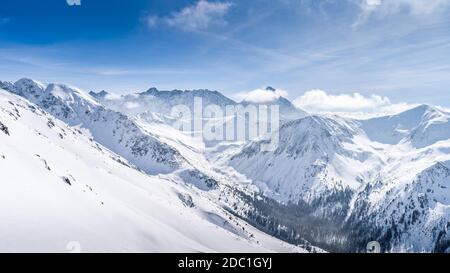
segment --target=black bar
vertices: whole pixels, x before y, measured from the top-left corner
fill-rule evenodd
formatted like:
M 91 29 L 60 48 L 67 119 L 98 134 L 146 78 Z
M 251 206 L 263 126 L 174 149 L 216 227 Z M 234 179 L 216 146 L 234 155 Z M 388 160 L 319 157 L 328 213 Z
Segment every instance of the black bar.
M 289 273 L 304 272 L 320 272 L 324 270 L 352 272 L 366 272 L 370 271 L 387 272 L 397 269 L 404 273 L 408 270 L 416 270 L 421 267 L 441 266 L 445 272 L 450 263 L 450 254 L 0 254 L 0 261 L 3 267 L 10 265 L 16 270 L 30 268 L 35 270 L 41 267 L 47 270 L 57 269 L 58 272 L 64 272 L 68 269 L 79 272 L 104 272 L 105 268 L 110 268 L 117 272 L 155 272 L 154 269 L 160 269 L 156 272 L 285 272 Z M 206 261 L 210 261 L 210 267 L 206 266 Z M 186 266 L 186 260 L 193 263 Z M 270 260 L 270 268 L 268 263 Z

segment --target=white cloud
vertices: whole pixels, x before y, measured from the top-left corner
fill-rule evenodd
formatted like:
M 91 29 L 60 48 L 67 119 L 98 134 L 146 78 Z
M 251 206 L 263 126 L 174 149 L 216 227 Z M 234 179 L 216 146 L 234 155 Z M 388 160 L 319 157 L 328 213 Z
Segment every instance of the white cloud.
M 105 97 L 106 100 L 120 100 L 122 99 L 121 95 L 108 93 Z
M 355 24 L 356 26 L 365 23 L 370 17 L 374 16 L 380 18 L 384 17 L 384 16 L 397 14 L 403 12 L 413 15 L 428 15 L 433 13 L 440 12 L 449 7 L 450 7 L 450 0 L 357 0 L 357 4 L 360 6 L 361 12 L 357 21 Z
M 134 102 L 126 102 L 124 106 L 126 109 L 134 109 L 139 107 L 140 105 L 138 103 Z
M 381 0 L 367 0 L 365 1 L 367 5 L 372 6 L 377 6 L 381 5 Z
M 141 75 L 164 75 L 185 74 L 191 74 L 194 72 L 193 69 L 189 70 L 173 69 L 136 69 L 106 68 L 98 68 L 100 69 L 95 69 L 92 71 L 98 75 L 105 76 L 118 76 Z
M 214 25 L 222 25 L 226 24 L 224 17 L 227 13 L 232 5 L 230 2 L 209 2 L 205 0 L 201 0 L 192 6 L 188 6 L 177 12 L 173 12 L 170 16 L 164 17 L 160 17 L 152 15 L 147 18 L 148 25 L 153 28 L 161 24 L 192 31 L 197 30 L 202 30 Z
M 247 92 L 243 92 L 236 94 L 233 96 L 236 100 L 240 101 L 244 101 L 256 103 L 265 103 L 270 102 L 276 100 L 281 97 L 288 97 L 288 93 L 286 91 L 282 90 L 275 90 L 261 89 L 257 89 L 252 91 Z
M 369 96 L 365 96 L 358 93 L 331 95 L 322 90 L 312 90 L 306 92 L 301 96 L 293 101 L 294 105 L 312 113 L 318 113 L 322 114 L 327 113 L 335 114 L 348 117 L 357 118 L 367 118 L 384 115 L 395 114 L 417 106 L 417 104 L 399 103 L 392 103 L 388 97 L 373 94 Z

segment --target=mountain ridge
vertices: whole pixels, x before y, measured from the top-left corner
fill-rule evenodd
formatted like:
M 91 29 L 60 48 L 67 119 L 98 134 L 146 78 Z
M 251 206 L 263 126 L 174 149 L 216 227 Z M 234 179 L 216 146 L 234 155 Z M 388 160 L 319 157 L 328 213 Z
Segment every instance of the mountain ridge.
M 106 98 L 110 95 L 106 92 L 93 93 L 91 99 L 84 99 L 85 94 L 64 85 L 45 85 L 35 82 L 20 81 L 17 85 L 0 82 L 0 87 L 27 98 L 72 126 L 87 129 L 106 147 L 127 159 L 130 163 L 140 168 L 159 158 L 168 169 L 152 166 L 148 173 L 190 185 L 201 191 L 230 211 L 271 235 L 296 244 L 307 241 L 326 250 L 343 251 L 362 251 L 368 241 L 378 240 L 385 251 L 450 251 L 450 200 L 448 167 L 450 160 L 450 114 L 436 107 L 423 104 L 398 114 L 362 120 L 325 115 L 307 115 L 283 120 L 279 129 L 274 135 L 279 135 L 279 145 L 273 152 L 261 149 L 267 140 L 258 139 L 235 143 L 219 142 L 208 145 L 169 126 L 170 116 L 165 115 L 173 105 L 182 102 L 192 107 L 193 93 L 181 91 L 161 91 L 154 89 L 143 95 L 123 95 L 122 101 L 115 99 L 97 99 L 95 95 Z M 211 103 L 218 99 L 223 106 L 228 102 L 221 93 L 199 91 L 200 96 Z M 133 137 L 131 143 L 118 136 L 116 129 L 120 136 L 141 136 L 148 141 Z M 109 125 L 96 130 L 92 126 L 103 122 Z M 11 133 L 7 124 L 0 123 L 3 132 Z M 128 143 L 119 149 L 115 145 L 123 141 Z M 118 120 L 117 126 L 110 126 L 110 120 Z M 132 104 L 139 101 L 142 105 L 137 108 Z M 109 143 L 112 135 L 115 142 Z M 104 136 L 99 132 L 110 132 Z
M 204 196 L 203 192 L 175 180 L 170 177 L 149 176 L 120 156 L 94 141 L 88 133 L 65 123 L 26 99 L 0 88 L 0 123 L 3 128 L 0 132 L 0 183 L 2 187 L 0 194 L 0 216 L 9 224 L 0 226 L 0 231 L 3 236 L 0 251 L 11 252 L 65 252 L 78 251 L 87 253 L 94 252 L 280 252 L 306 252 L 303 248 L 293 246 L 275 239 L 257 230 Z

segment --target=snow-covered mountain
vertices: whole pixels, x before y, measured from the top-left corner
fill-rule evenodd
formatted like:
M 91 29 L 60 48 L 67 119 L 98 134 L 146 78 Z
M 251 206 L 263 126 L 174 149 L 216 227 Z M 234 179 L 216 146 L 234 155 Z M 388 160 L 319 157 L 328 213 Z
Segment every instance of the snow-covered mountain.
M 221 139 L 210 139 L 203 134 L 201 140 L 196 140 L 196 142 L 202 142 L 202 146 L 210 148 L 225 142 L 232 143 L 246 141 L 262 136 L 267 132 L 260 132 L 255 136 L 246 135 L 244 139 L 238 138 L 237 134 L 230 133 L 235 136 L 233 139 L 225 139 L 225 137 L 230 135 L 224 128 L 236 128 L 238 120 L 244 120 L 246 128 L 259 128 L 260 124 L 260 119 L 246 118 L 246 113 L 255 113 L 260 116 L 261 111 L 259 107 L 261 104 L 245 101 L 238 103 L 218 92 L 204 89 L 200 90 L 185 90 L 161 91 L 153 87 L 144 92 L 119 96 L 110 94 L 104 90 L 96 93 L 92 91 L 89 93 L 98 103 L 103 105 L 108 108 L 125 114 L 131 118 L 138 120 L 142 127 L 155 127 L 155 122 L 158 126 L 161 124 L 171 125 L 178 124 L 188 124 L 189 129 L 186 133 L 198 138 L 201 133 L 198 128 L 195 128 L 196 124 L 195 119 L 201 116 L 201 127 L 210 126 L 217 128 L 222 127 L 223 133 Z M 267 108 L 268 119 L 266 123 L 270 122 L 270 105 L 279 105 L 279 112 L 282 122 L 291 120 L 306 116 L 307 114 L 293 105 L 290 101 L 282 97 L 280 97 L 275 100 L 264 103 Z M 189 115 L 180 116 L 179 111 L 171 112 L 178 107 L 182 107 L 178 109 L 188 109 Z M 220 110 L 222 118 L 208 112 L 207 108 Z M 276 90 L 268 87 L 268 91 L 275 92 Z M 185 110 L 181 113 L 186 114 Z
M 76 153 L 77 162 L 85 167 L 80 171 L 92 176 L 83 181 L 98 179 L 98 187 L 110 192 L 104 181 L 96 178 L 98 173 L 122 181 L 125 193 L 129 185 L 120 179 L 131 176 L 129 183 L 156 185 L 161 191 L 158 201 L 190 207 L 195 203 L 194 209 L 182 209 L 182 215 L 194 216 L 201 221 L 227 229 L 253 247 L 253 241 L 229 226 L 231 221 L 249 233 L 264 237 L 265 243 L 256 244 L 256 249 L 284 251 L 298 249 L 288 245 L 282 245 L 270 235 L 294 244 L 312 244 L 330 251 L 364 251 L 367 242 L 378 240 L 385 251 L 450 251 L 450 114 L 433 106 L 423 105 L 396 115 L 360 120 L 328 115 L 308 115 L 283 97 L 266 103 L 280 105 L 281 126 L 274 136 L 279 138 L 278 146 L 272 152 L 262 149 L 267 140 L 256 139 L 245 142 L 227 141 L 206 141 L 191 132 L 181 132 L 170 126 L 177 118 L 171 115 L 172 106 L 183 105 L 193 111 L 195 98 L 201 98 L 204 106 L 215 103 L 218 107 L 260 105 L 251 101 L 236 102 L 215 91 L 204 90 L 188 91 L 160 91 L 154 88 L 142 93 L 118 96 L 103 91 L 87 94 L 76 88 L 58 84 L 43 84 L 27 79 L 13 83 L 0 82 L 0 87 L 13 94 L 2 91 L 4 115 L 0 120 L 0 137 L 12 139 L 14 123 L 40 133 L 38 122 L 21 119 L 13 106 L 21 104 L 28 114 L 49 117 L 45 137 L 58 128 L 65 129 L 55 141 L 66 152 Z M 76 184 L 79 169 L 73 169 L 71 163 L 55 159 L 61 171 L 55 179 L 71 185 Z M 87 156 L 66 146 L 69 135 L 73 143 L 86 143 L 95 155 Z M 54 169 L 49 162 L 50 152 L 43 156 L 42 150 L 21 161 L 34 164 L 31 159 L 37 153 L 44 168 Z M 211 247 L 216 243 L 197 238 L 197 233 L 188 233 L 210 250 L 224 250 Z M 153 206 L 136 198 L 141 206 Z M 117 164 L 126 173 L 115 172 Z M 204 213 L 213 207 L 216 215 Z M 138 214 L 154 216 L 150 210 Z M 54 148 L 40 144 L 48 152 Z M 20 164 L 15 160 L 8 170 Z M 214 118 L 204 118 L 203 122 L 212 122 Z M 89 171 L 87 166 L 102 166 Z M 130 207 L 118 194 L 116 198 Z M 219 224 L 230 218 L 225 227 Z M 264 235 L 249 224 L 268 234 Z M 26 165 L 27 171 L 36 167 Z M 237 220 L 236 215 L 248 222 Z M 54 181 L 45 177 L 39 180 Z M 16 147 L 11 142 L 6 147 Z M 20 149 L 11 150 L 12 155 Z M 277 91 L 272 88 L 265 91 Z
M 371 151 L 359 150 L 359 146 L 353 149 L 352 145 L 356 146 L 353 140 L 354 136 L 358 134 L 357 124 L 348 120 L 337 118 L 329 118 L 317 116 L 308 116 L 308 117 L 286 123 L 280 129 L 280 137 L 279 144 L 276 150 L 272 152 L 264 152 L 261 147 L 265 142 L 264 140 L 253 142 L 248 145 L 230 159 L 230 164 L 239 171 L 254 179 L 255 183 L 261 183 L 269 188 L 274 195 L 282 201 L 296 201 L 300 199 L 308 200 L 312 196 L 337 187 L 344 188 L 358 188 L 358 182 L 347 179 L 343 180 L 341 175 L 355 176 L 354 164 Z
M 98 103 L 91 97 L 80 90 L 75 88 L 60 84 L 53 84 L 45 85 L 29 79 L 22 79 L 13 84 L 9 83 L 0 83 L 0 87 L 27 99 L 68 124 L 87 131 L 95 141 L 103 145 L 114 152 L 122 156 L 140 168 L 151 174 L 171 172 L 186 163 L 180 154 L 169 146 L 162 143 L 156 138 L 150 134 L 144 132 L 126 115 L 116 111 L 111 110 Z
M 122 136 L 131 133 L 144 136 L 133 123 L 120 114 L 106 110 L 77 90 L 59 85 L 46 86 L 26 80 L 13 85 L 3 84 L 10 92 L 0 89 L 0 203 L 1 233 L 0 252 L 61 252 L 72 251 L 95 252 L 233 252 L 281 252 L 306 250 L 282 242 L 257 230 L 225 210 L 204 191 L 197 189 L 170 175 L 151 176 L 141 171 L 129 161 L 95 141 L 91 135 L 100 136 L 91 126 L 98 126 L 108 134 L 119 125 L 127 125 L 133 128 L 120 131 Z M 153 157 L 142 157 L 152 163 Z M 108 123 L 111 128 L 99 124 L 103 122 Z M 154 149 L 151 143 L 144 149 Z M 55 116 L 49 114 L 46 110 L 53 112 Z
M 256 106 L 261 105 L 265 105 L 269 107 L 272 105 L 278 105 L 279 107 L 280 119 L 284 121 L 284 120 L 288 120 L 286 121 L 302 118 L 308 115 L 308 113 L 299 108 L 294 105 L 287 99 L 281 96 L 274 96 L 273 100 L 266 101 L 258 103 L 244 99 L 241 104 L 245 106 L 250 105 L 254 105 Z M 278 92 L 274 87 L 269 86 L 265 88 L 265 91 L 270 92 Z
M 363 128 L 370 139 L 379 142 L 389 144 L 397 144 L 402 141 L 406 142 L 410 142 L 413 147 L 418 148 L 422 148 L 430 145 L 438 141 L 450 139 L 450 114 L 429 105 L 422 105 L 397 115 L 370 119 L 362 122 Z
M 274 152 L 261 151 L 262 141 L 252 142 L 230 157 L 229 162 L 236 170 L 245 175 L 266 191 L 266 195 L 283 202 L 293 202 L 302 205 L 302 209 L 309 211 L 308 215 L 321 219 L 334 219 L 334 224 L 341 226 L 347 238 L 363 248 L 363 242 L 378 240 L 384 244 L 385 249 L 395 251 L 450 251 L 450 233 L 448 229 L 450 225 L 450 184 L 448 164 L 450 157 L 450 145 L 449 114 L 430 106 L 423 105 L 397 115 L 365 120 L 344 119 L 336 116 L 311 116 L 284 124 L 280 129 L 280 144 Z
M 201 98 L 203 108 L 209 105 L 216 105 L 223 109 L 227 106 L 240 105 L 244 106 L 253 105 L 257 106 L 261 104 L 269 106 L 272 105 L 278 105 L 280 108 L 280 113 L 283 119 L 297 119 L 306 116 L 306 112 L 293 105 L 289 100 L 281 96 L 276 99 L 262 103 L 257 103 L 249 101 L 236 102 L 217 91 L 213 91 L 205 89 L 197 90 L 183 90 L 161 91 L 153 87 L 144 92 L 125 95 L 113 95 L 104 90 L 97 92 L 88 92 L 95 100 L 109 108 L 125 113 L 132 116 L 147 112 L 157 113 L 163 115 L 170 116 L 172 108 L 179 105 L 187 106 L 193 113 L 195 98 Z M 272 92 L 276 92 L 276 89 L 267 86 L 266 90 Z
M 97 93 L 92 91 L 89 93 L 95 100 L 111 109 L 125 113 L 132 116 L 148 112 L 159 113 L 157 114 L 170 116 L 173 107 L 179 105 L 187 106 L 194 113 L 194 98 L 201 98 L 203 106 L 214 104 L 223 107 L 236 104 L 234 101 L 226 97 L 217 91 L 213 91 L 205 89 L 199 90 L 183 90 L 161 91 L 153 87 L 144 92 L 119 96 L 110 94 L 104 90 Z

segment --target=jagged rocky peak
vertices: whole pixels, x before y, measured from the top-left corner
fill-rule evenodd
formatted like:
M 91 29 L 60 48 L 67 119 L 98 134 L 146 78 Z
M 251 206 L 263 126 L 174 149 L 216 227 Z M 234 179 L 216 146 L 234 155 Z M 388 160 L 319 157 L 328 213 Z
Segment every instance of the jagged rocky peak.
M 0 89 L 3 89 L 7 91 L 14 92 L 14 85 L 10 82 L 8 82 L 0 81 Z
M 148 95 L 156 97 L 160 99 L 171 99 L 175 98 L 180 99 L 191 99 L 194 97 L 201 97 L 204 99 L 231 104 L 234 104 L 235 102 L 228 98 L 218 91 L 206 89 L 185 90 L 175 89 L 170 91 L 158 90 L 155 86 L 146 91 L 138 94 L 140 96 L 148 96 Z
M 108 95 L 110 94 L 107 91 L 103 90 L 102 91 L 95 93 L 97 92 L 91 91 L 89 92 L 89 96 L 90 95 L 93 97 L 97 99 L 100 98 L 104 98 Z
M 140 95 L 150 95 L 154 96 L 158 94 L 160 92 L 156 87 L 152 87 L 150 88 L 146 91 L 141 93 L 138 94 Z
M 277 90 L 271 86 L 267 86 L 265 89 L 265 90 L 274 92 Z

